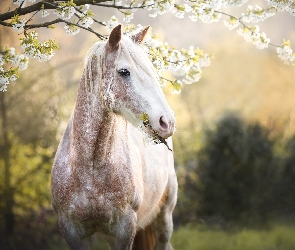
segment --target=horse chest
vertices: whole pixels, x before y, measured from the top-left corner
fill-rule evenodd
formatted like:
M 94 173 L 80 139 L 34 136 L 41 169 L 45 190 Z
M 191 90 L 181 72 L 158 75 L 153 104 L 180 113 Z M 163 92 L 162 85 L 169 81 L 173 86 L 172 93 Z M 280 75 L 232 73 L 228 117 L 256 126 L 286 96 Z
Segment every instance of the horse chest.
M 80 221 L 90 220 L 95 221 L 99 220 L 108 223 L 125 212 L 130 206 L 136 210 L 140 202 L 136 195 L 137 191 L 135 186 L 134 173 L 133 169 L 134 165 L 134 160 L 131 160 L 130 157 L 123 154 L 118 154 L 118 150 L 115 150 L 116 154 L 109 153 L 107 159 L 102 159 L 98 158 L 94 159 L 93 166 L 73 174 L 73 178 L 72 179 L 75 184 L 75 190 L 72 194 L 71 201 L 69 205 L 69 209 L 71 216 Z

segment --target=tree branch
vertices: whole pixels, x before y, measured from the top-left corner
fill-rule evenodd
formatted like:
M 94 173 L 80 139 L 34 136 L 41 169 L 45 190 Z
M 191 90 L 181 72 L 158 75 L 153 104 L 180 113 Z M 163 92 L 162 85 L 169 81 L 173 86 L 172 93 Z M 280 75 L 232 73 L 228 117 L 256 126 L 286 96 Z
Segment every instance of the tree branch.
M 59 18 L 57 19 L 56 19 L 52 21 L 47 22 L 38 24 L 33 24 L 25 25 L 24 28 L 26 30 L 30 29 L 37 28 L 47 27 L 53 24 L 59 23 L 61 22 L 65 22 L 61 19 Z
M 65 1 L 57 0 L 47 0 L 46 2 L 41 1 L 31 5 L 24 8 L 19 7 L 12 11 L 1 14 L 0 15 L 0 21 L 3 21 L 11 19 L 13 16 L 17 15 L 21 16 L 24 15 L 37 11 L 41 10 L 42 6 L 44 6 L 44 9 L 54 9 L 57 7 L 54 5 L 60 3 L 58 2 L 63 2 Z M 73 2 L 78 6 L 88 4 L 93 5 L 96 3 L 108 2 L 107 1 L 109 0 L 74 0 Z
M 64 20 L 61 21 L 69 25 L 73 25 L 85 30 L 86 30 L 94 34 L 99 38 L 102 40 L 105 40 L 107 37 L 96 32 L 91 28 L 86 28 L 76 23 L 74 23 Z
M 12 24 L 8 23 L 5 22 L 0 20 L 0 24 L 7 27 L 12 27 Z
M 123 9 L 124 10 L 139 9 L 143 9 L 143 8 L 147 7 L 147 5 L 135 6 L 126 6 L 116 5 L 112 4 L 112 5 L 97 3 L 93 3 L 92 5 L 100 7 L 114 8 L 119 10 Z M 154 5 L 152 4 L 153 5 L 148 5 L 150 6 Z

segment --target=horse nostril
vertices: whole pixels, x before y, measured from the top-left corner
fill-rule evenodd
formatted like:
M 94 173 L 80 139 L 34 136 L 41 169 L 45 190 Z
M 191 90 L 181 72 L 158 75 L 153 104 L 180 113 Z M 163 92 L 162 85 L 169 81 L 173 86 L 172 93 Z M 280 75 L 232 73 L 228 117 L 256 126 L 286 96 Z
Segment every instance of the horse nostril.
M 164 116 L 161 116 L 159 121 L 160 125 L 161 128 L 165 131 L 167 131 L 169 127 L 168 124 L 168 123 L 165 118 Z

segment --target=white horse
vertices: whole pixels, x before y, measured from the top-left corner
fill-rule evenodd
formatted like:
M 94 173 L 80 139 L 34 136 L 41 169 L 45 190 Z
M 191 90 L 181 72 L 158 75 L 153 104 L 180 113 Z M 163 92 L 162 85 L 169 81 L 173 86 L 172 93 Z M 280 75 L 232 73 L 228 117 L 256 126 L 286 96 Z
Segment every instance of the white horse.
M 52 171 L 51 189 L 53 206 L 58 215 L 58 221 L 61 232 L 71 249 L 91 249 L 91 236 L 97 232 L 103 234 L 112 249 L 172 249 L 169 241 L 173 232 L 172 212 L 175 206 L 177 198 L 177 181 L 173 161 L 173 153 L 168 149 L 172 147 L 170 138 L 164 141 L 173 134 L 175 121 L 173 113 L 166 101 L 162 92 L 157 74 L 147 56 L 139 44 L 147 33 L 148 27 L 131 38 L 122 34 L 121 24 L 113 29 L 107 43 L 96 43 L 91 49 L 87 56 L 84 70 L 80 84 L 75 108 L 56 153 Z M 146 139 L 147 135 L 165 144 L 152 144 Z

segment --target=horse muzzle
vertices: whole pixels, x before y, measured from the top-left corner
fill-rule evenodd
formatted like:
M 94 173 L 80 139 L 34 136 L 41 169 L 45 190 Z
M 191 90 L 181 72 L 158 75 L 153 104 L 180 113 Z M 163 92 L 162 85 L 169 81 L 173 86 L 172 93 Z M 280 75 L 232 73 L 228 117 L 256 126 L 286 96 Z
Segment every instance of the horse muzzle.
M 172 136 L 175 131 L 175 119 L 173 118 L 168 119 L 164 116 L 161 116 L 158 123 L 158 129 L 156 129 L 157 133 L 161 138 L 166 139 L 171 136 Z

